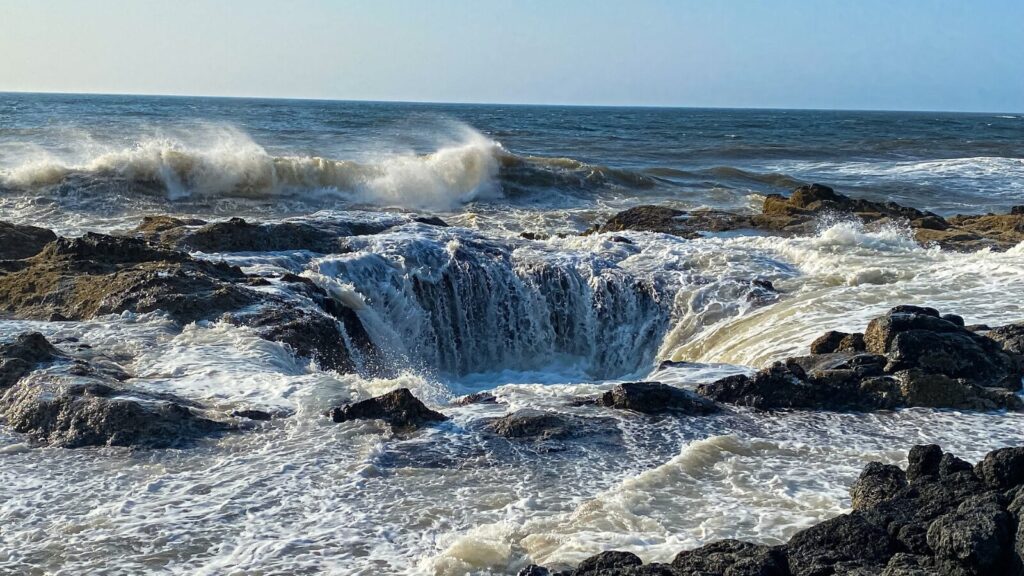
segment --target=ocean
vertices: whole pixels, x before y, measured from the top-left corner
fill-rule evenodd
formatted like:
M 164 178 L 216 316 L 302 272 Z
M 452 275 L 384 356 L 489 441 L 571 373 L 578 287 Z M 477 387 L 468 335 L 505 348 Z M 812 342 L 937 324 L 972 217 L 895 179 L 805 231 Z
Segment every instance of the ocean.
M 140 390 L 172 393 L 224 411 L 251 407 L 291 414 L 254 431 L 220 436 L 187 447 L 157 450 L 37 448 L 0 426 L 0 574 L 513 574 L 528 563 L 568 567 L 603 549 L 629 550 L 649 561 L 669 561 L 677 551 L 727 537 L 773 544 L 850 508 L 848 488 L 867 462 L 902 463 L 913 444 L 936 443 L 970 461 L 1000 446 L 1024 444 L 1024 416 L 1014 413 L 911 409 L 872 413 L 733 411 L 701 418 L 657 417 L 607 410 L 615 438 L 589 438 L 545 448 L 486 437 L 480 423 L 519 408 L 587 415 L 596 409 L 573 402 L 624 381 L 653 380 L 687 388 L 802 353 L 824 330 L 862 331 L 867 321 L 899 303 L 932 306 L 975 323 L 1004 324 L 1024 319 L 1024 244 L 1006 251 L 953 252 L 920 245 L 901 227 L 870 229 L 849 220 L 821 221 L 816 234 L 778 238 L 755 233 L 710 233 L 694 239 L 639 232 L 580 235 L 623 209 L 644 204 L 755 213 L 769 194 L 788 194 L 803 183 L 820 182 L 850 197 L 893 201 L 944 216 L 993 212 L 1024 204 L 1024 114 L 569 107 L 0 93 L 0 220 L 46 227 L 66 236 L 129 231 L 146 215 L 301 222 L 341 215 L 370 223 L 400 212 L 442 218 L 450 227 L 411 224 L 350 238 L 343 254 L 319 254 L 306 251 L 194 253 L 260 275 L 301 274 L 356 311 L 388 369 L 329 371 L 242 326 L 211 320 L 180 326 L 161 312 L 113 314 L 71 323 L 0 318 L 0 341 L 33 329 L 52 339 L 76 338 L 125 366 Z M 405 387 L 452 420 L 413 434 L 399 434 L 374 421 L 334 424 L 322 413 L 333 405 Z M 751 279 L 771 281 L 781 297 L 765 305 L 746 298 Z M 492 391 L 502 403 L 456 406 L 453 398 L 480 391 Z

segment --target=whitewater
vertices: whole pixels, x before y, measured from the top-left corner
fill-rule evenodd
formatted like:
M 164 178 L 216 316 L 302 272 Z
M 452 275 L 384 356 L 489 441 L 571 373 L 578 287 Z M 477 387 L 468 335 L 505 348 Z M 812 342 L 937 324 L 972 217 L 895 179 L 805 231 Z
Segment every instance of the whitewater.
M 1024 247 L 963 253 L 919 245 L 902 226 L 874 228 L 846 219 L 823 219 L 814 234 L 781 238 L 753 232 L 706 233 L 691 239 L 651 232 L 583 233 L 622 209 L 642 204 L 756 213 L 766 196 L 817 180 L 858 198 L 889 199 L 944 215 L 1001 211 L 1024 202 L 1024 120 L 1014 116 L 904 114 L 899 125 L 907 141 L 897 150 L 889 144 L 897 123 L 885 113 L 559 108 L 0 94 L 0 220 L 47 227 L 64 236 L 126 232 L 149 214 L 218 221 L 389 223 L 385 231 L 348 236 L 340 251 L 192 252 L 195 258 L 237 265 L 246 273 L 275 279 L 288 272 L 309 281 L 355 312 L 381 357 L 358 359 L 351 373 L 328 370 L 246 327 L 215 319 L 180 325 L 163 312 L 127 312 L 80 321 L 39 321 L 0 316 L 0 341 L 34 330 L 55 342 L 82 342 L 125 367 L 138 390 L 175 394 L 220 410 L 259 409 L 287 416 L 186 447 L 150 450 L 39 447 L 0 425 L 0 574 L 514 574 L 529 563 L 568 567 L 601 550 L 631 550 L 647 561 L 669 561 L 678 551 L 726 537 L 771 544 L 850 509 L 849 487 L 867 462 L 902 463 L 913 444 L 932 443 L 971 461 L 998 447 L 1024 444 L 1024 415 L 913 408 L 871 413 L 728 411 L 700 418 L 656 417 L 616 410 L 600 412 L 614 431 L 543 449 L 480 434 L 482 423 L 523 407 L 591 417 L 595 408 L 574 401 L 628 381 L 653 380 L 688 389 L 804 352 L 824 330 L 860 331 L 869 320 L 898 304 L 930 306 L 963 316 L 969 324 L 1002 324 L 1024 320 Z M 452 420 L 409 435 L 372 420 L 334 424 L 324 410 L 403 387 Z M 458 405 L 455 398 L 490 391 L 499 403 Z M 430 225 L 423 217 L 440 217 L 448 226 Z M 261 290 L 286 290 L 276 281 Z

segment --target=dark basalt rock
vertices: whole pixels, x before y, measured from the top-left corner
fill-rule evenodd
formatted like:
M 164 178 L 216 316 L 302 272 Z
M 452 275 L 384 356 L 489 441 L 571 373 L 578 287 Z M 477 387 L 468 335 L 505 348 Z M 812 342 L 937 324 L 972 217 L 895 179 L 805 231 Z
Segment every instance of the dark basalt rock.
M 583 417 L 568 414 L 530 409 L 522 409 L 501 417 L 487 421 L 484 425 L 484 431 L 512 440 L 532 441 L 541 444 L 581 438 L 614 441 L 618 440 L 620 433 L 613 419 L 605 418 Z
M 376 419 L 385 421 L 393 427 L 399 429 L 415 429 L 433 423 L 447 421 L 447 417 L 440 413 L 429 409 L 406 388 L 401 388 L 386 394 L 358 402 L 334 408 L 327 413 L 335 423 L 339 423 L 359 419 Z
M 628 209 L 615 215 L 604 224 L 591 229 L 587 233 L 619 232 L 628 230 L 669 234 L 686 238 L 698 238 L 703 231 L 720 232 L 753 227 L 749 217 L 737 214 L 714 210 L 706 210 L 684 211 L 666 207 L 650 205 L 643 205 Z
M 614 552 L 589 558 L 570 574 L 595 574 L 621 576 L 646 573 L 679 576 L 875 576 L 956 576 L 1019 575 L 1024 573 L 1024 521 L 1024 475 L 1018 474 L 1017 461 L 1024 452 L 1024 448 L 1009 448 L 991 452 L 975 468 L 936 446 L 916 446 L 910 451 L 908 471 L 878 463 L 869 463 L 852 489 L 855 510 L 794 534 L 787 543 L 777 546 L 765 546 L 733 540 L 715 541 L 694 550 L 680 552 L 671 564 L 639 564 L 637 559 Z M 624 566 L 613 560 L 622 557 Z
M 811 355 L 778 362 L 752 376 L 736 375 L 698 387 L 698 393 L 716 401 L 768 410 L 783 409 L 874 410 L 908 406 L 975 410 L 1024 409 L 1024 404 L 1015 393 L 1020 388 L 1022 365 L 1017 355 L 1004 349 L 1001 343 L 941 317 L 935 309 L 904 305 L 896 307 L 883 316 L 872 320 L 863 335 L 829 332 L 811 343 Z
M 43 335 L 35 332 L 18 335 L 14 341 L 0 344 L 0 391 L 14 385 L 23 377 L 35 369 L 39 364 L 57 359 L 62 355 Z
M 34 257 L 22 261 L 0 276 L 0 309 L 22 318 L 48 319 L 55 315 L 72 320 L 81 320 L 108 313 L 165 311 L 174 319 L 182 323 L 208 318 L 255 303 L 259 297 L 241 284 L 247 278 L 237 267 L 192 259 L 188 255 L 159 248 L 142 240 L 89 233 L 78 239 L 59 238 Z
M 732 539 L 713 542 L 698 549 L 680 552 L 672 561 L 672 565 L 679 574 L 718 574 L 732 576 L 788 576 L 789 572 L 785 557 L 779 548 L 753 544 Z
M 643 565 L 642 559 L 632 553 L 620 551 L 607 551 L 588 558 L 581 562 L 573 573 L 574 576 L 579 576 L 592 575 L 596 576 L 614 573 L 613 571 Z
M 635 382 L 616 385 L 613 389 L 603 394 L 596 403 L 601 406 L 650 414 L 673 413 L 691 415 L 702 415 L 720 411 L 719 407 L 713 402 L 689 391 L 657 382 Z
M 352 236 L 380 233 L 396 225 L 409 222 L 417 222 L 433 226 L 447 227 L 447 223 L 437 217 L 429 216 L 404 217 L 396 215 L 393 219 L 374 221 L 341 218 L 314 220 L 307 220 L 300 222 L 249 222 L 241 218 L 232 218 L 226 221 L 208 223 L 197 220 L 184 220 L 166 216 L 147 217 L 130 233 L 172 248 L 206 252 L 248 252 L 302 250 L 320 253 L 332 253 L 345 252 L 347 248 L 343 239 Z
M 38 333 L 20 335 L 13 343 L 0 345 L 0 366 L 16 368 L 4 371 L 5 385 L 0 392 L 0 420 L 16 432 L 28 435 L 33 441 L 47 445 L 70 448 L 107 445 L 158 448 L 181 444 L 199 437 L 233 429 L 231 425 L 201 416 L 195 404 L 171 395 L 156 395 L 126 388 L 118 381 L 123 372 L 105 365 L 70 356 L 57 350 Z
M 477 392 L 459 398 L 452 402 L 453 405 L 459 406 L 463 406 L 479 404 L 498 404 L 497 396 L 489 392 Z
M 871 508 L 882 502 L 893 499 L 907 484 L 906 472 L 896 466 L 883 464 L 876 462 L 871 462 L 865 468 L 858 479 L 850 490 L 853 510 L 861 510 Z
M 48 229 L 27 225 L 21 225 L 0 221 L 0 260 L 14 260 L 28 258 L 37 254 L 49 243 L 54 241 L 58 238 L 55 233 Z

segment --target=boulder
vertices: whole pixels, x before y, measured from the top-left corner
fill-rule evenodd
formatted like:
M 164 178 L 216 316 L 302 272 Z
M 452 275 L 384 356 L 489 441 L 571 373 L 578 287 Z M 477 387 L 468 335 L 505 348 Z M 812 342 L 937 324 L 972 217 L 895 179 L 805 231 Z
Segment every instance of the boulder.
M 477 392 L 458 398 L 451 403 L 456 406 L 463 406 L 479 404 L 498 404 L 498 399 L 494 394 L 489 392 Z
M 986 575 L 991 574 L 1009 574 L 1011 570 L 1013 541 L 1017 527 L 1009 513 L 1001 496 L 994 494 L 984 494 L 966 499 L 954 511 L 944 514 L 932 523 L 927 530 L 927 541 L 940 566 L 948 566 L 947 570 L 951 573 L 959 568 L 968 574 Z
M 21 318 L 82 320 L 101 315 L 128 311 L 139 313 L 162 311 L 181 324 L 202 320 L 224 319 L 230 322 L 253 327 L 261 337 L 287 344 L 299 355 L 314 358 L 323 368 L 348 372 L 360 367 L 380 365 L 378 354 L 355 311 L 341 304 L 312 282 L 293 284 L 294 298 L 253 290 L 253 284 L 268 284 L 265 279 L 247 276 L 238 267 L 200 259 L 138 239 L 90 233 L 75 239 L 59 238 L 34 257 L 16 262 L 5 270 L 0 266 L 0 310 Z M 307 299 L 317 306 L 308 306 Z
M 372 419 L 383 420 L 394 428 L 405 430 L 416 429 L 434 423 L 446 421 L 446 416 L 427 407 L 406 388 L 401 388 L 386 394 L 350 404 L 334 408 L 327 413 L 334 422 L 338 423 L 360 419 Z
M 622 569 L 639 566 L 643 564 L 642 559 L 632 553 L 620 551 L 606 551 L 583 560 L 577 567 L 573 574 L 575 576 L 602 576 L 606 574 L 613 574 Z
M 703 415 L 719 411 L 718 406 L 713 402 L 690 391 L 657 382 L 635 382 L 616 385 L 613 389 L 604 393 L 596 402 L 601 406 L 650 414 L 672 413 L 690 415 Z
M 58 238 L 52 230 L 29 225 L 21 225 L 0 221 L 0 260 L 14 260 L 28 258 L 37 254 L 48 244 Z
M 732 539 L 716 541 L 696 549 L 681 552 L 672 560 L 672 566 L 680 573 L 686 575 L 690 574 L 732 576 L 789 576 L 788 564 L 782 548 L 753 544 Z
M 845 570 L 857 568 L 880 572 L 898 549 L 896 544 L 885 529 L 871 522 L 859 512 L 853 512 L 821 523 L 795 534 L 786 545 L 785 550 L 790 573 L 794 576 L 813 576 L 833 573 L 840 567 Z
M 63 355 L 41 334 L 34 332 L 18 335 L 13 342 L 0 343 L 0 391 L 12 386 L 42 363 L 54 360 Z
M 1005 491 L 1015 486 L 1024 484 L 1024 447 L 1010 447 L 989 452 L 982 461 L 976 465 L 975 472 L 989 487 L 996 490 Z
M 234 429 L 232 425 L 206 417 L 198 405 L 172 395 L 159 395 L 130 389 L 120 382 L 125 376 L 119 367 L 75 357 L 58 350 L 38 333 L 21 334 L 14 342 L 0 344 L 0 363 L 4 385 L 0 387 L 0 420 L 16 432 L 25 434 L 35 442 L 46 445 L 70 448 L 105 445 L 159 448 L 181 444 L 199 437 Z
M 861 510 L 871 508 L 882 502 L 893 499 L 907 484 L 906 475 L 903 470 L 896 466 L 883 464 L 878 462 L 871 462 L 865 468 L 858 479 L 850 489 L 853 510 Z
M 499 418 L 485 420 L 483 426 L 485 432 L 511 440 L 532 442 L 542 446 L 546 449 L 561 449 L 565 446 L 562 442 L 586 437 L 589 441 L 603 442 L 611 446 L 618 445 L 622 434 L 613 418 L 583 417 L 570 414 L 526 408 L 515 411 Z
M 848 333 L 836 331 L 828 331 L 813 341 L 810 346 L 810 354 L 824 354 L 836 352 L 845 338 L 849 337 Z

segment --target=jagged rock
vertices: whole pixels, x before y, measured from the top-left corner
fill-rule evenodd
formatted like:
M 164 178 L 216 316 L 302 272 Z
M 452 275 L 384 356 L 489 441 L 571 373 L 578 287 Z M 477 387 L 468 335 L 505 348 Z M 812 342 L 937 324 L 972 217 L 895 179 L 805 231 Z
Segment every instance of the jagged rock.
M 880 503 L 894 498 L 907 484 L 906 474 L 898 466 L 886 465 L 876 462 L 871 462 L 865 468 L 858 479 L 850 490 L 852 501 L 852 509 L 861 510 L 873 507 Z
M 484 429 L 493 434 L 515 440 L 527 440 L 542 443 L 550 441 L 557 441 L 583 437 L 611 437 L 618 438 L 619 432 L 612 419 L 602 418 L 581 417 L 562 413 L 550 412 L 527 408 L 515 411 L 502 417 L 491 420 L 485 424 Z
M 749 217 L 737 214 L 714 210 L 697 210 L 689 212 L 661 206 L 643 205 L 628 209 L 615 215 L 604 224 L 591 229 L 588 233 L 620 232 L 625 230 L 663 233 L 688 238 L 698 238 L 702 231 L 721 232 L 753 227 Z
M 982 461 L 975 468 L 976 473 L 989 486 L 994 489 L 1004 491 L 1024 483 L 1024 447 L 1010 447 L 989 452 Z
M 246 277 L 238 268 L 218 263 L 195 260 L 182 253 L 161 249 L 141 240 L 89 233 L 78 239 L 60 238 L 31 259 L 19 261 L 17 266 L 0 275 L 0 308 L 18 317 L 48 319 L 55 314 L 68 319 L 78 320 L 100 315 L 125 311 L 144 312 L 163 310 L 180 323 L 214 317 L 226 311 L 240 308 L 256 302 L 258 298 L 253 292 L 239 285 Z
M 49 243 L 54 241 L 58 238 L 55 233 L 48 229 L 27 225 L 21 225 L 0 221 L 0 260 L 22 259 L 31 257 L 37 254 Z
M 940 565 L 950 566 L 949 573 L 959 568 L 970 574 L 1008 574 L 1011 568 L 1012 544 L 1016 528 L 1001 496 L 994 494 L 986 494 L 972 497 L 961 503 L 955 511 L 944 514 L 931 524 L 927 531 L 928 546 L 933 550 Z
M 477 392 L 459 398 L 452 402 L 453 405 L 460 406 L 464 406 L 478 404 L 498 404 L 497 396 L 489 392 Z
M 634 382 L 616 385 L 613 389 L 604 393 L 596 402 L 601 406 L 650 414 L 675 413 L 690 415 L 702 415 L 720 411 L 715 403 L 689 391 L 657 382 Z
M 1000 344 L 1004 351 L 1020 356 L 1024 356 L 1024 323 L 1016 323 L 998 327 L 985 331 L 984 335 Z
M 843 340 L 849 336 L 848 333 L 836 331 L 828 331 L 813 341 L 810 346 L 810 354 L 823 354 L 832 353 L 838 351 L 840 345 Z
M 40 335 L 33 333 L 20 335 L 13 343 L 0 345 L 0 366 L 15 366 L 16 370 L 3 372 L 6 384 L 0 392 L 0 420 L 16 432 L 25 434 L 38 443 L 67 448 L 108 445 L 158 448 L 175 445 L 198 437 L 233 429 L 231 425 L 202 416 L 194 403 L 169 395 L 158 395 L 125 388 L 118 380 L 119 372 L 60 352 Z
M 530 564 L 518 572 L 516 576 L 551 576 L 550 571 L 545 567 L 534 564 Z
M 712 400 L 768 410 L 792 409 L 869 410 L 908 407 L 952 408 L 969 410 L 1024 409 L 1024 403 L 1015 392 L 1021 388 L 1022 365 L 1017 356 L 1004 350 L 1001 343 L 941 317 L 936 309 L 904 305 L 896 307 L 870 322 L 864 335 L 828 332 L 812 344 L 812 354 L 776 363 L 752 376 L 737 375 L 699 386 L 698 393 Z
M 386 422 L 396 429 L 415 429 L 431 423 L 446 421 L 446 416 L 427 407 L 406 388 L 401 388 L 386 394 L 358 402 L 334 408 L 327 413 L 335 423 L 339 423 L 359 419 L 378 419 Z
M 616 214 L 604 224 L 590 229 L 587 233 L 629 230 L 667 233 L 687 238 L 696 238 L 703 232 L 716 232 L 746 229 L 785 235 L 814 233 L 821 217 L 844 216 L 875 226 L 893 223 L 909 225 L 917 241 L 924 245 L 938 245 L 944 249 L 960 251 L 974 251 L 982 249 L 1007 250 L 1024 240 L 1024 213 L 974 215 L 953 217 L 947 220 L 935 214 L 889 202 L 876 202 L 848 197 L 825 185 L 811 184 L 798 187 L 788 198 L 774 193 L 766 197 L 760 214 L 750 215 L 711 210 L 682 211 L 667 207 L 650 205 L 638 206 Z
M 14 385 L 23 377 L 32 371 L 38 365 L 58 358 L 61 354 L 42 334 L 34 332 L 18 335 L 14 341 L 0 344 L 0 391 Z
M 858 511 L 847 515 L 839 516 L 797 533 L 787 542 L 785 550 L 790 572 L 794 576 L 811 576 L 833 573 L 828 570 L 837 567 L 852 568 L 865 568 L 879 573 L 897 550 L 894 543 L 885 529 L 872 523 Z
M 573 574 L 575 576 L 602 576 L 605 574 L 612 574 L 619 570 L 626 568 L 639 566 L 643 564 L 642 559 L 632 553 L 620 551 L 606 551 L 583 560 L 577 567 Z
M 693 550 L 680 552 L 672 561 L 672 565 L 680 574 L 689 575 L 693 574 L 706 575 L 739 576 L 788 576 L 789 570 L 784 554 L 780 548 L 753 544 L 736 540 L 720 540 Z

